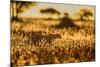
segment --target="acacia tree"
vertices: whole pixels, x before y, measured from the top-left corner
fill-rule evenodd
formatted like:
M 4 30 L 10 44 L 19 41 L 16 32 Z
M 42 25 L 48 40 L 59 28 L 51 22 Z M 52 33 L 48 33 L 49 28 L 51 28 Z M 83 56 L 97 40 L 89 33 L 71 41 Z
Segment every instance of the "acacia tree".
M 89 17 L 92 16 L 93 16 L 93 14 L 90 10 L 82 9 L 81 8 L 80 13 L 77 14 L 80 16 L 80 20 L 83 20 L 81 21 L 85 20 L 89 20 Z
M 61 13 L 53 8 L 48 8 L 46 9 L 42 9 L 41 8 L 40 13 L 47 14 L 51 15 L 51 16 L 55 15 L 55 14 L 59 16 L 60 14 Z
M 12 15 L 12 19 L 18 20 L 19 19 L 18 16 L 19 14 L 28 9 L 31 7 L 36 5 L 36 2 L 32 2 L 20 1 L 11 0 L 11 5 Z

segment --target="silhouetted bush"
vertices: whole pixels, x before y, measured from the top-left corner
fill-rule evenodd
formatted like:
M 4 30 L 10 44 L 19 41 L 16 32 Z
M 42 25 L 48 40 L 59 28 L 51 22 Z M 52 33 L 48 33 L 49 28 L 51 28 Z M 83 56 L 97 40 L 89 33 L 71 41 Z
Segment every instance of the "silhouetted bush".
M 68 14 L 65 14 L 65 16 L 61 18 L 60 23 L 54 27 L 57 28 L 68 28 L 79 27 L 73 23 L 75 22 L 70 18 Z

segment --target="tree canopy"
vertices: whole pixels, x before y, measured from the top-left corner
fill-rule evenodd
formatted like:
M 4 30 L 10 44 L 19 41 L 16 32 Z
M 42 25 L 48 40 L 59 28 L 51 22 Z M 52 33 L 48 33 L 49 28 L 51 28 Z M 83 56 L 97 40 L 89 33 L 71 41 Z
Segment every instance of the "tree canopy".
M 77 14 L 80 16 L 80 20 L 89 20 L 89 17 L 94 15 L 93 14 L 90 10 L 85 9 L 81 9 L 79 13 Z M 88 19 L 83 19 L 86 18 Z
M 56 14 L 60 15 L 60 12 L 59 12 L 53 8 L 49 8 L 45 9 L 41 9 L 40 12 L 43 13 L 47 13 Z
M 11 0 L 11 3 L 12 15 L 13 18 L 18 18 L 18 15 L 28 9 L 31 8 L 31 7 L 36 5 L 38 3 L 34 2 L 22 1 L 17 1 Z

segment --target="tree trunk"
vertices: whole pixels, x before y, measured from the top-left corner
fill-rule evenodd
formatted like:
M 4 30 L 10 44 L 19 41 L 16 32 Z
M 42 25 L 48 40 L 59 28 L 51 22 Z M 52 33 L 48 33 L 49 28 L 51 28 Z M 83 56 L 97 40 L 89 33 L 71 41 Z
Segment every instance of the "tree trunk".
M 82 14 L 80 17 L 81 22 L 82 21 L 84 20 Z
M 12 4 L 12 20 L 16 21 L 18 18 L 17 8 L 16 5 L 16 1 L 13 1 Z

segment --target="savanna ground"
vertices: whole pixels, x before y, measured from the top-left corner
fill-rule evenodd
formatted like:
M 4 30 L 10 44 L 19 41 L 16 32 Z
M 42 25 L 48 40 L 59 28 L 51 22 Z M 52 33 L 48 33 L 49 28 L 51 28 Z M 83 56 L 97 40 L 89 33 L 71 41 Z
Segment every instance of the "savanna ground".
M 76 62 L 81 62 L 94 61 L 95 59 L 95 25 L 94 21 L 80 21 L 82 20 L 77 21 L 73 21 L 74 24 L 78 26 L 79 27 L 72 27 L 70 26 L 66 28 L 67 27 L 61 27 L 57 26 L 60 22 L 62 20 L 58 20 L 34 19 L 27 19 L 22 22 L 20 21 L 12 21 L 11 24 L 11 64 L 13 67 L 17 66 L 30 65 L 53 64 Z

